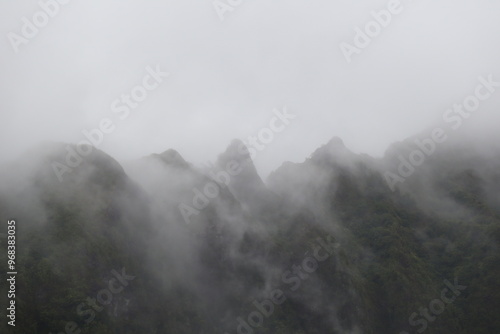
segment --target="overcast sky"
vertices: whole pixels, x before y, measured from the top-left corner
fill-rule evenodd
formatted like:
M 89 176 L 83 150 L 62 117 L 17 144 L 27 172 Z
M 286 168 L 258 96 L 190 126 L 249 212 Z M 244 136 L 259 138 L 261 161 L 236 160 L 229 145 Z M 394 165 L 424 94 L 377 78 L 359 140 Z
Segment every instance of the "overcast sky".
M 371 43 L 348 63 L 340 48 L 342 42 L 353 44 L 356 26 L 362 28 L 374 18 L 369 13 L 387 8 L 389 1 L 315 0 L 244 0 L 231 11 L 224 12 L 222 22 L 211 0 L 73 0 L 66 4 L 26 43 L 19 44 L 17 54 L 11 42 L 12 33 L 22 36 L 23 16 L 33 22 L 33 15 L 40 11 L 39 1 L 14 1 L 0 0 L 0 116 L 1 130 L 0 139 L 1 161 L 10 160 L 44 140 L 76 143 L 84 139 L 82 131 L 98 127 L 101 119 L 110 118 L 116 128 L 105 136 L 99 148 L 120 160 L 131 159 L 173 148 L 193 164 L 201 164 L 214 159 L 235 138 L 245 139 L 269 126 L 274 110 L 286 108 L 297 117 L 256 155 L 256 164 L 263 177 L 286 161 L 300 162 L 333 136 L 340 136 L 351 150 L 381 156 L 390 143 L 403 139 L 432 125 L 441 118 L 446 109 L 474 92 L 478 76 L 492 74 L 500 81 L 500 2 L 492 0 L 401 0 L 402 9 Z M 171 74 L 122 120 L 111 109 L 112 102 L 142 83 L 148 67 L 158 67 Z M 500 91 L 483 103 L 476 118 L 498 128 Z

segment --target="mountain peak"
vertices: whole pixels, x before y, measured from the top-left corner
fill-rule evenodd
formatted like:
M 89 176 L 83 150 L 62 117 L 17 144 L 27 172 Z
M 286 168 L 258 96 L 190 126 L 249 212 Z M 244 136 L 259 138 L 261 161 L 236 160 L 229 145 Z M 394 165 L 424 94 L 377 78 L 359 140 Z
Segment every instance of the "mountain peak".
M 315 151 L 312 156 L 315 157 L 320 157 L 325 155 L 334 156 L 345 153 L 346 152 L 350 152 L 346 147 L 344 144 L 343 140 L 341 138 L 334 136 L 336 137 L 334 137 L 328 141 L 328 143 L 322 146 Z
M 218 156 L 217 163 L 221 168 L 231 161 L 236 162 L 244 169 L 252 174 L 257 174 L 256 170 L 250 155 L 248 148 L 243 141 L 237 139 L 233 139 L 225 151 Z
M 335 136 L 325 145 L 332 148 L 338 147 L 339 148 L 345 148 L 345 146 L 343 140 L 339 137 Z
M 344 144 L 342 140 L 338 137 L 333 137 L 328 143 L 324 145 L 319 148 L 311 155 L 311 160 L 319 162 L 325 162 L 334 163 L 342 165 L 351 165 L 357 156 L 349 150 Z
M 225 152 L 219 155 L 216 166 L 223 171 L 231 163 L 236 163 L 239 167 L 239 172 L 231 177 L 229 184 L 229 189 L 233 194 L 242 204 L 251 208 L 261 208 L 263 204 L 269 196 L 267 188 L 259 175 L 251 158 L 250 152 L 244 142 L 238 139 L 233 139 Z
M 248 148 L 245 144 L 244 142 L 239 139 L 233 139 L 229 145 L 226 150 L 221 156 L 222 156 L 224 160 L 233 160 L 241 163 L 246 161 L 251 160 Z
M 170 165 L 176 167 L 186 168 L 190 166 L 189 165 L 184 159 L 176 150 L 172 149 L 169 149 L 164 152 L 160 154 L 153 154 L 153 157 L 155 157 L 159 159 L 168 165 Z

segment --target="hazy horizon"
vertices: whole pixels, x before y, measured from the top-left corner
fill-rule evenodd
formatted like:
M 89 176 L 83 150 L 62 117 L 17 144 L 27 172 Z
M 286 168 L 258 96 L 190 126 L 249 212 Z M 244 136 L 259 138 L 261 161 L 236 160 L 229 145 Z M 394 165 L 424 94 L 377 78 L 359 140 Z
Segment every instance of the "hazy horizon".
M 347 62 L 340 48 L 341 43 L 353 43 L 356 27 L 363 27 L 373 19 L 371 12 L 387 9 L 388 1 L 348 3 L 320 1 L 310 5 L 299 1 L 246 2 L 225 13 L 222 22 L 211 1 L 167 1 L 160 4 L 114 0 L 104 4 L 97 1 L 71 1 L 61 7 L 27 44 L 19 44 L 17 54 L 9 38 L 9 33 L 21 34 L 24 16 L 31 19 L 41 9 L 37 1 L 0 3 L 0 30 L 4 36 L 0 43 L 0 97 L 3 109 L 0 120 L 5 126 L 1 136 L 2 160 L 11 160 L 40 141 L 78 142 L 84 138 L 81 131 L 94 129 L 104 117 L 112 119 L 116 127 L 98 148 L 120 160 L 128 160 L 173 148 L 192 164 L 204 164 L 223 152 L 233 138 L 246 139 L 266 127 L 273 116 L 272 110 L 286 107 L 298 117 L 277 135 L 254 160 L 263 177 L 286 161 L 299 162 L 333 137 L 338 135 L 353 152 L 381 156 L 389 145 L 432 126 L 441 119 L 444 111 L 474 91 L 478 77 L 492 74 L 500 80 L 500 48 L 493 43 L 500 30 L 500 24 L 495 18 L 500 4 L 489 1 L 443 1 L 438 3 L 401 1 L 402 10 L 360 54 L 354 54 L 351 63 Z M 111 109 L 111 104 L 143 81 L 147 69 L 157 67 L 170 74 L 122 121 Z M 479 120 L 488 124 L 499 123 L 493 106 L 500 101 L 500 93 L 481 104 Z

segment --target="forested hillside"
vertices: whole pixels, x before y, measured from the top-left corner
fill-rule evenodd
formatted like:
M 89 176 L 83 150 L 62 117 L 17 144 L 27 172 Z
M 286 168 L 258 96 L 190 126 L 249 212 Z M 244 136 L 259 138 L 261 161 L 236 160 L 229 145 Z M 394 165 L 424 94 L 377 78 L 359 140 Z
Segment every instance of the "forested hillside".
M 465 142 L 457 136 L 441 146 L 392 190 L 386 173 L 398 167 L 397 155 L 405 156 L 416 149 L 412 138 L 393 145 L 381 159 L 353 153 L 336 137 L 300 163 L 286 162 L 263 182 L 241 141 L 234 141 L 211 168 L 200 169 L 187 162 L 174 149 L 121 164 L 97 149 L 60 181 L 53 170 L 53 161 L 65 161 L 66 144 L 47 144 L 34 149 L 15 162 L 4 166 L 1 172 L 0 211 L 1 221 L 16 220 L 17 309 L 14 333 L 176 333 L 360 334 L 381 333 L 489 334 L 500 333 L 500 249 L 500 150 L 495 142 Z M 0 269 L 7 273 L 7 252 L 1 252 Z M 6 295 L 9 288 L 5 280 L 0 285 L 0 295 Z M 6 303 L 2 297 L 0 316 L 6 320 Z M 1 238 L 0 247 L 7 250 L 7 238 Z M 1 233 L 8 233 L 4 223 Z

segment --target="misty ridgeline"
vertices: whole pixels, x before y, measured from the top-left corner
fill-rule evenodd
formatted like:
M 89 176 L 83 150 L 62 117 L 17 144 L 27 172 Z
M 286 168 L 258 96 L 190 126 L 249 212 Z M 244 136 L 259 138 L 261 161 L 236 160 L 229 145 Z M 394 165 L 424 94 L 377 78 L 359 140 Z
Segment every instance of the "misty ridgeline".
M 2 321 L 1 333 L 171 333 L 180 334 L 241 333 L 304 334 L 377 333 L 500 334 L 500 251 L 500 147 L 497 139 L 482 140 L 459 133 L 440 144 L 417 166 L 408 166 L 409 155 L 419 148 L 414 137 L 392 145 L 381 159 L 351 152 L 338 137 L 318 149 L 301 163 L 286 162 L 263 182 L 243 144 L 235 139 L 210 168 L 196 168 L 173 149 L 121 164 L 96 148 L 60 179 L 54 171 L 54 162 L 63 163 L 72 144 L 43 144 L 1 168 L 0 211 L 2 221 L 16 219 L 17 310 L 16 327 L 10 328 Z M 6 298 L 1 298 L 0 317 L 6 320 Z M 1 251 L 2 272 L 7 272 L 7 254 Z M 8 293 L 5 280 L 0 285 L 2 297 Z M 6 238 L 0 239 L 2 249 L 6 249 Z

